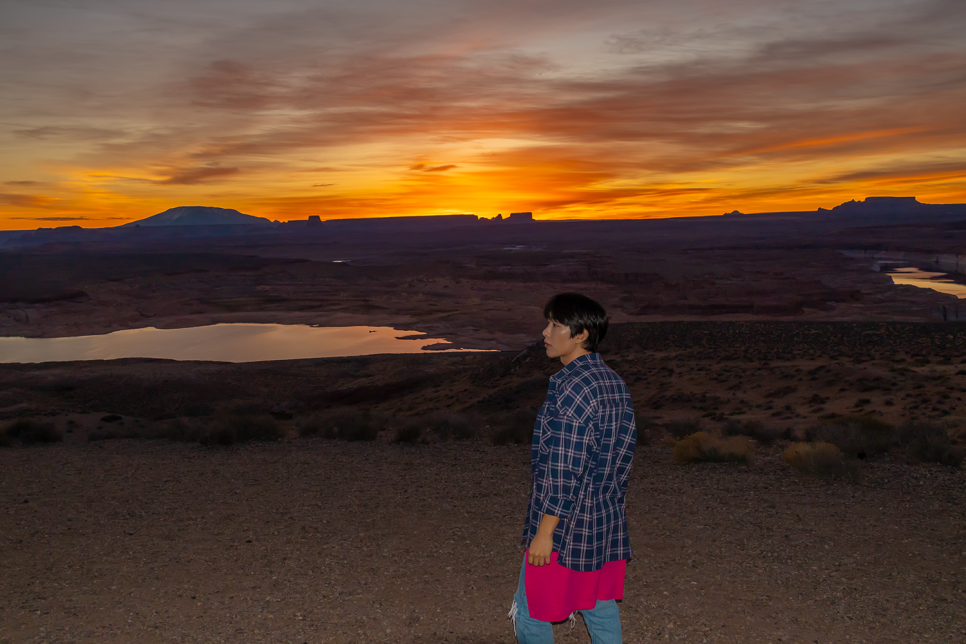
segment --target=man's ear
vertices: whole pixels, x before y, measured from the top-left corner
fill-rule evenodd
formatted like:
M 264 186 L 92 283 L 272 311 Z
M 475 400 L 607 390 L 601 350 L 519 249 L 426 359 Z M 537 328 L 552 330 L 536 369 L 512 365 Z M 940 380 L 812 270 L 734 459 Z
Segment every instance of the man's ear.
M 573 338 L 580 346 L 586 349 L 585 344 L 589 337 L 589 332 L 586 328 L 585 330 L 573 337 Z

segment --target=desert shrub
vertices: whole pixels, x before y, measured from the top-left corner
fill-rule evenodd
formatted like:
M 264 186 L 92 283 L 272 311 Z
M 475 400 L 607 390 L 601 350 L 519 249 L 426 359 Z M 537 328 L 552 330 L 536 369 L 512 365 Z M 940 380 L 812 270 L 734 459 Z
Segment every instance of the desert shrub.
M 637 441 L 636 443 L 638 447 L 650 445 L 656 427 L 658 426 L 654 418 L 646 416 L 638 416 L 636 419 Z
M 742 423 L 730 418 L 724 425 L 723 430 L 725 434 L 732 436 L 746 436 L 754 439 L 764 445 L 770 445 L 780 438 L 787 437 L 789 432 L 776 427 L 764 425 L 762 422 L 755 420 L 749 420 Z
M 675 438 L 681 439 L 703 431 L 700 421 L 695 419 L 679 419 L 669 421 L 665 424 L 665 428 L 668 433 Z
M 156 437 L 181 442 L 199 442 L 203 431 L 201 427 L 182 418 L 177 418 L 166 423 L 156 434 Z
M 117 414 L 110 414 L 103 416 L 100 420 L 103 422 L 112 423 L 117 422 L 122 420 L 121 416 Z
M 59 442 L 63 440 L 63 436 L 52 423 L 44 423 L 28 419 L 19 419 L 6 428 L 4 433 L 9 444 L 17 442 L 23 445 L 28 445 Z
M 796 442 L 789 446 L 782 455 L 783 460 L 801 473 L 825 479 L 835 478 L 849 480 L 855 482 L 859 481 L 859 471 L 857 462 L 845 459 L 841 451 L 836 445 L 826 442 L 807 443 L 803 442 Z
M 397 429 L 393 442 L 397 443 L 414 444 L 420 442 L 423 436 L 423 427 L 418 421 L 412 420 L 407 422 Z
M 141 434 L 137 431 L 133 430 L 127 430 L 112 428 L 104 430 L 97 430 L 91 431 L 88 435 L 88 442 L 94 442 L 107 440 L 128 439 L 133 439 L 142 438 Z
M 198 441 L 204 445 L 214 445 L 229 446 L 237 443 L 277 441 L 284 437 L 284 432 L 274 419 L 269 416 L 235 415 L 225 416 L 205 425 L 206 429 Z
M 478 420 L 470 417 L 466 414 L 449 412 L 437 412 L 427 417 L 425 421 L 427 428 L 441 440 L 469 440 L 479 436 L 480 424 Z
M 299 426 L 299 435 L 303 437 L 314 436 L 320 436 L 326 439 L 336 439 L 350 441 L 371 441 L 376 439 L 380 430 L 385 427 L 385 419 L 374 415 L 369 411 L 345 410 L 336 413 L 308 418 Z
M 13 447 L 13 439 L 7 434 L 7 430 L 5 428 L 0 431 L 0 447 Z
M 683 464 L 699 462 L 732 462 L 746 464 L 751 464 L 754 459 L 754 448 L 750 441 L 744 437 L 735 436 L 722 438 L 703 431 L 695 433 L 680 440 L 675 444 L 672 458 L 675 463 Z
M 206 421 L 187 421 L 183 419 L 177 419 L 165 427 L 158 436 L 171 440 L 185 442 L 197 442 L 206 446 L 230 446 L 237 443 L 278 441 L 284 437 L 284 430 L 270 416 L 256 416 L 228 415 L 220 418 Z
M 861 458 L 888 451 L 897 441 L 898 433 L 895 427 L 879 419 L 869 416 L 852 416 L 833 420 L 806 430 L 806 438 L 812 442 L 826 442 L 836 445 L 844 454 Z
M 954 446 L 946 428 L 939 424 L 922 422 L 906 424 L 899 428 L 900 443 L 908 447 L 913 457 L 922 462 L 933 462 L 960 468 L 964 459 L 964 450 L 960 447 Z
M 513 444 L 528 444 L 532 443 L 537 412 L 528 408 L 521 408 L 511 413 L 503 414 L 497 417 L 492 424 L 495 430 L 490 437 L 490 442 L 494 445 L 501 446 Z
M 308 416 L 301 419 L 297 427 L 297 432 L 300 437 L 309 437 L 318 436 L 323 431 L 324 420 L 318 416 Z
M 214 415 L 214 409 L 206 403 L 186 403 L 181 410 L 181 415 L 187 417 L 202 417 Z M 245 412 L 237 412 L 241 414 Z

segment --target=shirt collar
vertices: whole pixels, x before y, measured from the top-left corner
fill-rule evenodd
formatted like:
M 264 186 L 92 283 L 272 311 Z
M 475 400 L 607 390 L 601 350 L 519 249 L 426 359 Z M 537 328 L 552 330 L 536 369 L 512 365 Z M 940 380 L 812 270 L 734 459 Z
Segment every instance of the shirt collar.
M 582 355 L 573 360 L 559 371 L 551 376 L 551 380 L 556 381 L 565 378 L 569 376 L 583 365 L 600 364 L 602 361 L 599 353 L 595 352 Z

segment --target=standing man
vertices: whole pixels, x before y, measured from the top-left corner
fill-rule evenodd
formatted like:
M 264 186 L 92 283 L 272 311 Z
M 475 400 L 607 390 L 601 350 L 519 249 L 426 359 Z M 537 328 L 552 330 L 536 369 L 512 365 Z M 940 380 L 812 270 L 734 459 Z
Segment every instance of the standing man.
M 620 644 L 622 639 L 617 600 L 623 597 L 626 560 L 631 556 L 625 506 L 626 491 L 636 442 L 636 430 L 632 404 L 626 383 L 603 362 L 596 349 L 609 328 L 606 312 L 598 302 L 577 293 L 561 293 L 550 299 L 543 309 L 547 324 L 543 334 L 547 357 L 560 359 L 564 367 L 551 377 L 547 397 L 537 418 L 531 452 L 532 487 L 523 539 L 528 546 L 510 614 L 519 644 L 549 644 L 553 642 L 552 622 L 573 619 L 575 611 L 581 612 L 595 644 Z

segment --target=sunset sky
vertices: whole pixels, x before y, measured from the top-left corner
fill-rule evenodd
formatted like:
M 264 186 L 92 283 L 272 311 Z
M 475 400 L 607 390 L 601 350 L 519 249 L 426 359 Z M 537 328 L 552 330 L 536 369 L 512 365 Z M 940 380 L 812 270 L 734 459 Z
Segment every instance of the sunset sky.
M 945 0 L 259 0 L 3 0 L 0 14 L 0 230 L 70 225 L 113 226 L 181 205 L 219 206 L 282 221 L 292 219 L 471 213 L 487 217 L 526 209 L 541 219 L 717 215 L 726 211 L 811 210 L 873 195 L 913 195 L 929 203 L 966 203 L 966 1 Z

